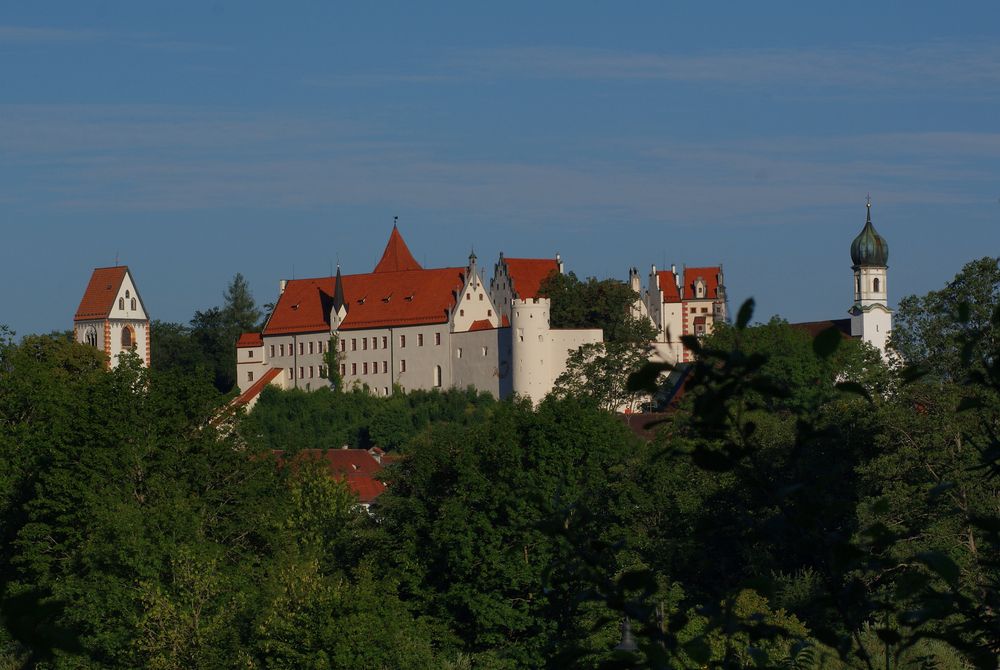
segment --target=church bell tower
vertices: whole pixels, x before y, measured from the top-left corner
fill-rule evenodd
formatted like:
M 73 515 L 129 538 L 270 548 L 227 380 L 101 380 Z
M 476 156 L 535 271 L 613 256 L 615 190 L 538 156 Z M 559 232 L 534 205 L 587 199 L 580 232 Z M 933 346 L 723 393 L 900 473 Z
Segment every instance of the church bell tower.
M 862 230 L 852 243 L 851 250 L 852 267 L 854 275 L 854 302 L 849 312 L 851 316 L 851 334 L 872 345 L 886 357 L 888 335 L 891 330 L 892 311 L 888 308 L 887 274 L 888 246 L 884 238 L 877 233 L 871 222 L 871 202 L 870 197 L 867 202 L 867 220 Z

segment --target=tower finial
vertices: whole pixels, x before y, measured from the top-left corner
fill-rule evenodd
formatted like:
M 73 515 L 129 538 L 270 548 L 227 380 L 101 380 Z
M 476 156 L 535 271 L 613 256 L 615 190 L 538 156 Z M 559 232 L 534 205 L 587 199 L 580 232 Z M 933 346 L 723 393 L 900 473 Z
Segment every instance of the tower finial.
M 866 200 L 867 214 L 867 223 L 871 223 L 871 216 L 870 212 L 871 208 L 871 201 L 870 192 L 867 196 Z
M 397 228 L 398 218 L 399 218 L 398 216 L 394 216 L 393 218 L 394 222 L 394 228 Z

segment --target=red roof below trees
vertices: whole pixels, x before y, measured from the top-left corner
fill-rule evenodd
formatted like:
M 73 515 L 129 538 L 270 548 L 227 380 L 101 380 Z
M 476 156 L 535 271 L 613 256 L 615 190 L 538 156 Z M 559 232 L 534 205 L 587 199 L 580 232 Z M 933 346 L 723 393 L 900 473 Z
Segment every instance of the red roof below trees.
M 323 463 L 333 479 L 345 481 L 353 492 L 357 494 L 361 503 L 368 504 L 386 490 L 386 485 L 375 477 L 383 468 L 373 454 L 363 449 L 304 449 L 291 456 L 291 467 L 296 468 L 304 462 Z M 279 465 L 285 464 L 282 450 L 275 450 Z
M 106 318 L 110 314 L 122 282 L 128 270 L 127 266 L 117 266 L 105 268 L 98 268 L 94 270 L 74 317 L 75 321 Z

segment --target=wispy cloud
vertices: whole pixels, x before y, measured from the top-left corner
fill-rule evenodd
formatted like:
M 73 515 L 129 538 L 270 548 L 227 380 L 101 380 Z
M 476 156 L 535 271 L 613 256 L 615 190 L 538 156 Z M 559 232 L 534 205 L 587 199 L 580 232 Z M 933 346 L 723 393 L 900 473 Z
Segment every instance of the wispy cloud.
M 1000 46 L 991 42 L 966 42 L 935 41 L 905 46 L 846 45 L 840 48 L 789 48 L 708 50 L 697 53 L 648 52 L 548 46 L 453 50 L 436 62 L 398 72 L 353 73 L 349 75 L 311 78 L 303 81 L 310 86 L 366 86 L 390 83 L 424 83 L 502 79 L 633 81 L 696 83 L 743 87 L 771 87 L 776 93 L 826 89 L 823 95 L 838 95 L 842 90 L 862 91 L 871 98 L 907 90 L 915 92 L 945 89 L 967 97 L 995 97 L 1000 94 Z
M 58 28 L 0 25 L 0 44 L 8 43 L 63 43 L 88 42 L 104 38 L 106 34 L 100 32 L 82 29 L 75 29 L 71 30 Z
M 650 138 L 620 142 L 613 158 L 555 162 L 541 160 L 500 161 L 474 154 L 454 158 L 438 144 L 393 141 L 383 129 L 322 119 L 254 114 L 239 111 L 155 106 L 4 106 L 0 108 L 0 154 L 4 155 L 0 199 L 36 208 L 143 211 L 171 211 L 235 207 L 310 208 L 360 204 L 489 214 L 509 221 L 574 220 L 581 226 L 605 224 L 608 220 L 753 223 L 795 221 L 779 214 L 845 202 L 872 189 L 882 202 L 937 204 L 977 202 L 995 198 L 995 175 L 1000 156 L 1000 133 L 953 132 L 858 135 L 816 138 L 788 136 L 759 140 L 700 142 Z

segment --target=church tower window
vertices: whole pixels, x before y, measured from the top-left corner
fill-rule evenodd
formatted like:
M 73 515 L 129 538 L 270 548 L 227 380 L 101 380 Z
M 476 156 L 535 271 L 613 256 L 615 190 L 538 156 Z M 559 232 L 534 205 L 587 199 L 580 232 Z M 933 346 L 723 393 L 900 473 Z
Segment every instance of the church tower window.
M 86 343 L 91 346 L 97 347 L 97 335 L 96 330 L 93 326 L 89 326 L 86 331 L 85 336 Z
M 125 307 L 125 303 L 124 298 L 119 298 L 119 309 L 124 311 Z
M 134 311 L 137 309 L 136 299 L 132 297 L 131 302 L 131 310 Z
M 122 329 L 121 344 L 124 349 L 128 349 L 132 347 L 133 343 L 132 332 L 130 328 L 126 327 Z
M 879 278 L 874 278 L 873 281 L 873 292 L 878 293 L 880 289 L 880 282 Z

